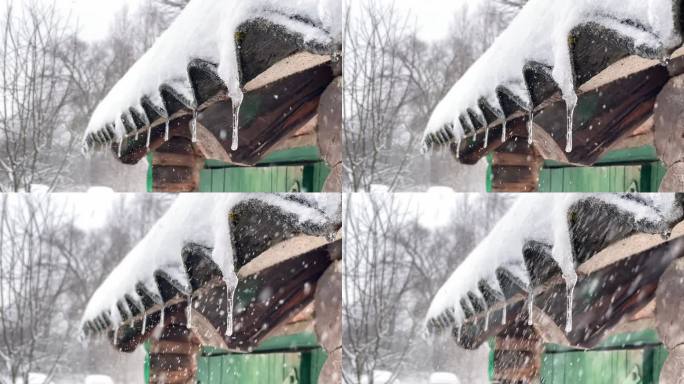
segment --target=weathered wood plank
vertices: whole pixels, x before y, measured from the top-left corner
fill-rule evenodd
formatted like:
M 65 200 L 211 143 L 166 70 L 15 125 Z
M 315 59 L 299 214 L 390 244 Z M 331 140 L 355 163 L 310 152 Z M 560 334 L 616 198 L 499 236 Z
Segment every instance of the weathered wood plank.
M 676 163 L 684 161 L 684 74 L 669 80 L 658 96 L 656 105 L 654 110 L 655 116 L 655 145 L 659 158 L 669 167 Z
M 661 183 L 660 192 L 679 192 L 684 191 L 684 162 L 680 162 L 673 165 L 669 167 Z
M 342 162 L 342 141 L 341 137 L 342 125 L 342 77 L 336 77 L 321 96 L 318 113 L 317 139 L 322 158 L 329 166 L 334 167 Z
M 342 301 L 342 263 L 338 261 L 329 267 L 320 279 L 317 285 L 314 302 L 316 315 L 315 322 L 315 330 L 319 344 L 328 352 L 331 352 L 342 347 Z

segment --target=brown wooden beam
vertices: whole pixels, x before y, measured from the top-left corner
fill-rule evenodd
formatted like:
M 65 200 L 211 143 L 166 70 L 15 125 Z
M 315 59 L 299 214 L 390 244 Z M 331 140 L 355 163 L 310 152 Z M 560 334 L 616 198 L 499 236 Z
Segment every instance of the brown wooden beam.
M 540 173 L 543 165 L 543 160 L 534 147 L 528 143 L 527 138 L 517 136 L 512 138 L 494 152 L 492 160 L 492 192 L 533 192 L 538 190 Z
M 654 140 L 658 156 L 668 169 L 660 188 L 660 192 L 675 192 L 684 190 L 684 75 L 680 75 L 669 80 L 658 96 L 655 111 Z
M 341 192 L 342 188 L 342 142 L 341 135 L 343 123 L 342 108 L 342 77 L 336 77 L 321 96 L 318 111 L 317 142 L 322 158 L 332 170 L 325 183 L 324 188 L 324 192 Z
M 152 165 L 153 189 L 154 192 L 194 192 L 199 190 L 200 172 L 204 165 L 204 160 L 196 151 L 191 140 L 187 137 L 177 136 L 159 146 L 154 152 Z
M 682 73 L 675 68 L 684 68 L 684 56 L 676 53 L 667 67 L 660 65 L 656 61 L 643 59 L 633 56 L 627 57 L 610 66 L 583 84 L 578 91 L 579 101 L 575 112 L 573 128 L 573 152 L 561 155 L 557 154 L 549 159 L 562 161 L 565 156 L 567 164 L 592 165 L 604 154 L 647 121 L 653 112 L 658 94 L 671 77 Z M 534 122 L 546 131 L 546 137 L 554 140 L 558 148 L 565 148 L 565 135 L 567 127 L 565 103 L 560 96 L 560 92 L 556 92 L 535 107 Z M 475 137 L 469 136 L 461 142 L 458 151 L 455 143 L 451 143 L 453 153 L 459 152 L 459 161 L 464 164 L 475 164 L 484 156 L 501 146 L 502 122 L 498 120 L 491 123 L 489 129 L 489 145 L 484 147 L 484 137 L 485 129 L 480 129 Z M 519 135 L 526 124 L 528 117 L 525 112 L 515 112 L 508 117 L 507 135 Z
M 681 326 L 684 315 L 684 303 L 682 299 L 684 292 L 684 259 L 675 261 L 669 266 L 660 279 L 656 294 L 656 329 L 661 340 L 670 351 L 661 372 L 660 383 L 680 383 L 684 375 L 684 333 Z
M 152 347 L 150 353 L 150 384 L 185 384 L 195 383 L 197 372 L 197 359 L 200 349 L 200 341 L 187 326 L 184 308 L 179 306 L 176 312 L 169 315 L 168 320 L 159 335 L 152 338 Z
M 505 384 L 518 384 L 537 383 L 540 377 L 541 365 L 541 360 L 543 353 L 543 344 L 541 339 L 534 329 L 523 322 L 517 322 L 514 326 L 510 327 L 507 331 L 497 336 L 495 340 L 494 361 L 494 378 L 498 383 Z

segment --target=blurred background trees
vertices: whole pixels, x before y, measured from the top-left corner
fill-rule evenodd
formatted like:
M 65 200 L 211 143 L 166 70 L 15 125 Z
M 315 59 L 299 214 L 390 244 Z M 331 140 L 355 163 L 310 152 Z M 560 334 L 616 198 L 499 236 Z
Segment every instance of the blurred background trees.
M 368 191 L 375 189 L 398 191 L 424 191 L 438 183 L 458 191 L 485 191 L 484 166 L 458 166 L 447 153 L 440 155 L 423 155 L 420 150 L 420 141 L 432 111 L 456 82 L 479 57 L 484 53 L 517 13 L 527 0 L 487 0 L 471 6 L 464 0 L 462 9 L 454 14 L 447 36 L 441 40 L 427 41 L 420 38 L 415 18 L 398 11 L 393 0 L 346 0 L 345 43 L 345 121 L 344 144 L 345 187 L 347 191 Z
M 488 358 L 486 346 L 478 352 L 460 350 L 448 337 L 426 340 L 423 335 L 423 321 L 433 297 L 451 274 L 470 252 L 489 232 L 514 201 L 514 196 L 499 194 L 383 194 L 348 194 L 345 198 L 345 242 L 344 246 L 345 272 L 343 279 L 343 373 L 345 383 L 372 383 L 373 371 L 385 371 L 403 383 L 426 382 L 431 372 L 459 372 L 461 383 L 486 382 Z
M 26 194 L 2 194 L 0 201 L 0 383 L 7 384 L 29 383 L 28 373 L 40 373 L 48 376 L 48 382 L 63 383 L 82 382 L 85 374 L 104 374 L 121 383 L 143 383 L 143 354 L 112 355 L 112 347 L 106 339 L 89 341 L 87 346 L 80 343 L 80 319 L 87 302 L 99 285 L 123 258 L 142 238 L 173 201 L 174 195 L 153 195 L 145 194 L 104 196 L 96 202 L 101 205 L 97 210 L 99 215 L 104 215 L 101 223 L 93 226 L 92 212 L 83 209 L 84 199 L 95 199 L 89 195 L 55 194 L 30 195 Z
M 122 166 L 108 153 L 94 155 L 87 160 L 81 152 L 81 139 L 89 118 L 97 105 L 114 85 L 169 25 L 189 0 L 144 0 L 133 10 L 123 8 L 113 19 L 108 36 L 101 41 L 87 42 L 80 38 L 76 20 L 53 0 L 8 0 L 0 3 L 0 57 L 2 69 L 0 82 L 0 191 L 30 191 L 34 189 L 64 191 L 84 190 L 93 185 L 106 186 L 123 191 L 144 191 L 146 164 L 140 164 L 136 167 Z

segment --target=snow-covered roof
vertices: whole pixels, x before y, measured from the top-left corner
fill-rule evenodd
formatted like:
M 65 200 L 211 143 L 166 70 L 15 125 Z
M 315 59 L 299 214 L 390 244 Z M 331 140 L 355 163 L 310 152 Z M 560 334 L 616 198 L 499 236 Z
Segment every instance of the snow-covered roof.
M 460 143 L 464 137 L 476 134 L 478 128 L 503 125 L 503 136 L 505 141 L 506 122 L 514 112 L 504 106 L 511 101 L 518 109 L 527 112 L 529 123 L 533 118 L 533 110 L 538 106 L 533 97 L 535 76 L 526 76 L 526 72 L 533 71 L 554 82 L 566 103 L 568 116 L 568 137 L 566 151 L 572 151 L 572 117 L 577 100 L 576 91 L 581 84 L 576 84 L 572 32 L 579 27 L 600 31 L 608 30 L 618 34 L 611 40 L 624 45 L 627 53 L 655 59 L 664 59 L 682 43 L 680 27 L 680 0 L 531 0 L 492 45 L 468 70 L 458 81 L 434 110 L 424 134 L 423 144 L 427 149 L 453 142 Z M 601 69 L 612 63 L 606 62 Z
M 339 1 L 329 0 L 300 0 L 288 1 L 266 0 L 192 0 L 169 28 L 162 34 L 151 48 L 137 61 L 97 107 L 90 120 L 84 138 L 86 149 L 98 144 L 107 144 L 121 139 L 161 119 L 172 119 L 169 103 L 179 103 L 189 110 L 196 110 L 202 101 L 198 99 L 191 74 L 193 70 L 202 71 L 205 78 L 217 79 L 227 88 L 227 96 L 233 101 L 236 111 L 242 99 L 241 74 L 236 36 L 243 24 L 252 20 L 262 20 L 284 28 L 287 32 L 300 37 L 304 45 L 303 49 L 327 51 L 341 39 L 341 11 Z
M 435 295 L 426 317 L 427 331 L 438 332 L 460 325 L 470 317 L 465 310 L 472 310 L 474 304 L 491 303 L 491 296 L 495 296 L 498 302 L 508 298 L 505 279 L 511 279 L 529 292 L 535 285 L 531 280 L 534 275 L 525 261 L 524 253 L 528 247 L 538 244 L 548 252 L 565 280 L 566 286 L 572 289 L 577 281 L 576 266 L 586 258 L 594 255 L 579 255 L 573 237 L 570 221 L 571 213 L 578 203 L 589 204 L 591 215 L 597 215 L 600 207 L 611 209 L 600 225 L 605 232 L 590 228 L 583 228 L 606 237 L 602 241 L 617 241 L 619 236 L 635 232 L 649 233 L 666 235 L 684 215 L 681 197 L 670 194 L 529 194 L 520 197 L 491 231 L 467 257 Z M 616 226 L 624 226 L 628 232 L 617 230 Z M 580 242 L 591 242 L 586 238 L 581 238 Z M 566 325 L 566 330 L 571 328 L 571 323 Z
M 189 296 L 192 292 L 190 281 L 182 256 L 183 252 L 190 246 L 206 249 L 215 265 L 219 268 L 227 287 L 233 290 L 237 284 L 236 269 L 249 260 L 238 260 L 237 249 L 244 246 L 238 240 L 248 238 L 255 241 L 278 242 L 251 228 L 236 228 L 232 222 L 238 214 L 254 216 L 257 211 L 259 218 L 251 217 L 246 219 L 259 223 L 267 219 L 280 220 L 278 229 L 268 228 L 272 231 L 299 233 L 315 236 L 331 236 L 340 226 L 341 199 L 339 195 L 329 194 L 312 194 L 305 197 L 300 195 L 256 194 L 184 194 L 179 196 L 169 210 L 153 227 L 149 232 L 110 274 L 92 296 L 82 316 L 82 327 L 87 332 L 89 322 L 106 329 L 117 328 L 134 310 L 145 308 L 149 298 L 163 306 L 161 292 L 156 279 L 160 273 L 184 294 Z M 282 237 L 288 233 L 279 233 Z

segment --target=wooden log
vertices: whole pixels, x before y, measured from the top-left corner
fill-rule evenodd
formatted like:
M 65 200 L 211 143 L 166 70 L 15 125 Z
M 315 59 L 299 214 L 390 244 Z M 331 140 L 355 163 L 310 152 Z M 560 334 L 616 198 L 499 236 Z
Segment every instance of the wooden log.
M 152 337 L 152 348 L 150 352 L 150 384 L 179 384 L 194 383 L 197 372 L 197 358 L 200 348 L 199 339 L 186 326 L 184 306 L 177 306 L 175 311 L 169 315 L 166 325 L 157 337 Z
M 190 139 L 183 137 L 173 137 L 167 142 L 158 147 L 153 154 L 152 170 L 153 184 L 153 191 L 158 192 L 196 192 L 199 188 L 200 172 L 204 164 L 204 160 L 196 151 Z
M 318 129 L 317 139 L 322 158 L 329 166 L 334 167 L 342 162 L 342 145 L 341 141 L 342 119 L 342 77 L 336 77 L 324 92 L 321 97 L 318 109 Z
M 318 342 L 328 353 L 342 347 L 342 312 L 341 308 L 342 276 L 342 264 L 339 260 L 329 267 L 318 282 L 315 297 L 315 325 L 314 327 Z
M 342 349 L 340 348 L 330 353 L 321 370 L 319 377 L 318 384 L 342 384 Z
M 342 190 L 343 167 L 341 163 L 339 163 L 333 167 L 330 174 L 327 178 L 325 182 L 323 187 L 322 192 L 326 193 L 330 193 L 341 192 Z
M 684 345 L 680 345 L 672 350 L 670 350 L 667 358 L 661 371 L 659 379 L 659 384 L 680 384 L 684 382 Z
M 684 191 L 684 162 L 676 163 L 669 167 L 661 183 L 660 192 L 677 192 Z
M 492 163 L 492 190 L 495 192 L 533 192 L 538 190 L 541 168 L 543 164 L 543 160 L 534 147 L 528 144 L 527 138 L 521 137 L 515 137 L 497 149 L 494 153 Z
M 661 340 L 669 349 L 673 349 L 678 346 L 684 343 L 684 332 L 682 320 L 684 317 L 684 302 L 681 297 L 684 297 L 684 268 L 684 259 L 680 259 L 671 263 L 660 278 L 656 294 L 656 328 Z
M 494 378 L 500 383 L 531 383 L 538 382 L 540 376 L 541 364 L 541 360 L 543 352 L 543 344 L 539 336 L 533 328 L 529 326 L 523 321 L 519 321 L 505 332 L 496 337 L 495 341 L 494 362 Z
M 668 167 L 679 162 L 684 161 L 684 74 L 669 80 L 658 96 L 655 108 L 655 144 L 658 156 Z

